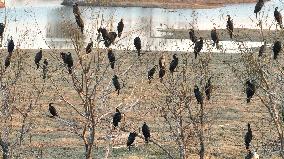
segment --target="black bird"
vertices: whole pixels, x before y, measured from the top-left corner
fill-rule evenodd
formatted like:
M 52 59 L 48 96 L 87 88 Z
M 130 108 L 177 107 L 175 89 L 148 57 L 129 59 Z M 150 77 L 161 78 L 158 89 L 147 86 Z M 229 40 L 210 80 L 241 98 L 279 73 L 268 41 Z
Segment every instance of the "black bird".
M 58 114 L 54 106 L 51 105 L 55 103 L 49 103 L 49 111 L 52 116 L 53 117 L 58 116 Z
M 203 103 L 203 99 L 202 94 L 199 89 L 197 85 L 194 86 L 194 91 L 195 97 L 197 101 L 197 103 L 202 105 Z
M 84 23 L 81 17 L 81 15 L 78 5 L 78 3 L 75 3 L 73 6 L 73 13 L 75 17 L 76 22 L 79 27 L 81 30 L 81 31 L 83 35 L 84 27 Z
M 116 110 L 116 111 L 113 117 L 113 125 L 115 129 L 118 125 L 120 121 L 121 123 L 122 116 L 119 110 L 118 109 L 117 107 Z
M 117 36 L 117 33 L 115 32 L 110 32 L 108 33 L 109 41 L 109 45 L 113 43 L 114 43 L 115 40 Z
M 178 59 L 176 54 L 173 55 L 173 60 L 171 61 L 169 69 L 172 74 L 173 74 L 173 73 L 178 65 Z
M 263 0 L 259 0 L 256 5 L 254 11 L 255 15 L 256 13 L 256 19 L 257 17 L 258 11 L 259 13 L 264 5 L 264 1 Z
M 203 39 L 201 36 L 199 41 L 195 43 L 194 50 L 195 59 L 196 59 L 198 54 L 199 54 L 203 47 Z
M 205 86 L 205 93 L 208 101 L 209 100 L 210 100 L 211 95 L 213 87 L 211 83 L 211 78 L 213 77 L 210 77 L 207 82 Z
M 135 132 L 130 132 L 129 136 L 128 137 L 127 143 L 127 147 L 129 147 L 129 152 L 130 150 L 130 146 L 132 146 L 133 142 L 134 144 L 135 139 L 138 134 Z
M 119 39 L 120 38 L 122 34 L 124 27 L 123 19 L 121 19 L 121 20 L 118 24 L 117 29 Z
M 35 59 L 36 60 L 34 60 L 38 70 L 38 67 L 39 69 L 41 58 L 42 60 L 42 48 L 40 48 L 40 50 L 37 54 L 36 52 Z
M 64 63 L 67 64 L 69 74 L 72 74 L 73 60 L 72 55 L 69 51 L 68 53 L 64 55 L 64 53 L 60 55 L 62 55 L 62 58 L 64 56 Z
M 5 27 L 5 24 L 1 23 L 0 24 L 0 37 L 2 40 L 4 31 Z
M 44 59 L 43 66 L 43 79 L 46 79 L 47 75 L 47 74 L 48 68 L 47 70 L 48 63 L 47 59 Z
M 15 47 L 13 39 L 12 40 L 12 35 L 11 38 L 8 43 L 8 53 L 11 54 L 12 54 L 12 53 L 14 49 L 14 45 Z
M 233 32 L 234 26 L 233 25 L 233 21 L 230 16 L 231 15 L 227 15 L 228 19 L 227 18 L 227 23 L 226 27 L 229 33 L 231 40 L 233 37 Z
M 7 56 L 5 60 L 5 64 L 3 65 L 5 65 L 5 69 L 7 69 L 10 65 L 11 58 L 11 54 L 7 55 Z
M 283 29 L 282 19 L 282 15 L 281 14 L 278 10 L 278 7 L 276 7 L 274 13 L 274 17 L 278 25 L 280 25 L 280 28 Z
M 262 57 L 266 50 L 266 41 L 264 41 L 264 44 L 260 47 L 258 56 L 261 57 Z
M 251 128 L 249 122 L 248 124 L 247 127 L 248 125 L 248 130 L 245 135 L 245 146 L 247 150 L 249 150 L 250 144 L 252 140 L 253 136 Z
M 194 29 L 190 29 L 189 34 L 190 40 L 194 43 L 198 42 L 197 41 L 197 37 L 195 36 Z
M 138 52 L 138 56 L 140 56 L 141 46 L 141 39 L 138 37 L 137 36 L 134 40 L 134 45 L 136 49 Z
M 247 103 L 249 103 L 254 94 L 256 90 L 255 86 L 252 82 L 248 81 L 246 83 L 246 91 L 247 99 Z
M 149 142 L 150 134 L 150 130 L 147 124 L 146 123 L 145 121 L 142 127 L 142 131 L 144 138 L 145 142 L 148 143 Z
M 101 28 L 101 26 L 98 30 L 98 33 L 101 34 L 102 34 L 103 39 L 105 47 L 106 47 L 108 48 L 115 40 L 117 36 L 117 33 L 115 32 L 108 32 L 105 28 Z
M 119 95 L 121 87 L 120 88 L 120 83 L 119 83 L 117 75 L 114 75 L 112 79 L 113 84 L 116 90 L 114 91 L 117 91 L 118 96 Z
M 67 54 L 64 52 L 60 52 L 60 56 L 64 63 L 66 64 L 66 58 Z
M 149 84 L 151 83 L 151 79 L 152 80 L 154 75 L 156 71 L 156 67 L 158 67 L 156 65 L 148 71 L 148 76 Z
M 115 56 L 111 48 L 110 50 L 109 48 L 108 53 L 108 57 L 111 68 L 114 69 L 115 63 Z
M 161 67 L 159 71 L 159 74 L 160 82 L 164 81 L 163 80 L 163 78 L 166 72 L 166 68 L 165 67 Z
M 84 33 L 84 22 L 80 15 L 79 16 L 75 16 L 75 19 L 77 24 L 80 29 L 82 34 Z
M 80 11 L 78 5 L 78 3 L 74 3 L 73 6 L 73 13 L 75 17 L 78 16 L 82 15 L 80 13 Z
M 281 50 L 282 46 L 281 47 L 281 42 L 280 41 L 276 41 L 273 46 L 273 50 L 274 56 L 273 54 L 273 59 L 277 59 L 278 56 Z
M 87 54 L 92 52 L 93 44 L 93 42 L 91 38 L 90 37 L 90 42 L 88 44 L 86 48 L 86 52 Z
M 219 38 L 216 28 L 214 27 L 211 31 L 211 38 L 213 41 L 213 46 L 217 45 L 216 46 L 217 50 L 219 47 Z

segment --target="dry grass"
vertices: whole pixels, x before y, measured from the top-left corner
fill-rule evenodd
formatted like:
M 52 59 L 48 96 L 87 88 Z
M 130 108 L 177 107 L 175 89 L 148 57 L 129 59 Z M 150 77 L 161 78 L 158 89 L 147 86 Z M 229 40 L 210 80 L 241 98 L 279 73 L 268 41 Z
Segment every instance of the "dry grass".
M 229 158 L 233 159 L 244 158 L 246 152 L 244 144 L 244 135 L 246 131 L 246 123 L 251 122 L 254 137 L 253 144 L 263 158 L 279 158 L 277 151 L 271 152 L 274 147 L 272 145 L 277 142 L 276 134 L 265 107 L 261 103 L 257 97 L 253 98 L 252 103 L 246 104 L 243 82 L 236 78 L 232 73 L 231 69 L 221 61 L 230 61 L 240 68 L 242 67 L 238 62 L 240 54 L 212 54 L 212 59 L 209 64 L 209 69 L 213 75 L 214 90 L 212 100 L 206 102 L 205 107 L 209 122 L 208 130 L 206 134 L 206 151 L 208 158 L 224 159 Z M 45 81 L 41 78 L 42 70 L 36 70 L 33 61 L 36 50 L 22 50 L 26 53 L 25 64 L 25 70 L 23 76 L 20 81 L 19 86 L 35 83 L 46 90 L 35 109 L 30 115 L 29 119 L 33 124 L 31 132 L 31 142 L 26 138 L 22 147 L 18 148 L 13 151 L 14 155 L 23 158 L 35 158 L 40 155 L 44 158 L 83 158 L 84 149 L 82 140 L 71 132 L 69 128 L 63 125 L 56 119 L 48 118 L 48 103 L 53 101 L 62 119 L 81 122 L 83 121 L 80 116 L 60 99 L 51 81 L 55 81 L 61 92 L 68 101 L 75 105 L 77 109 L 81 110 L 83 109 L 75 92 L 67 81 L 71 81 L 71 78 L 67 71 L 59 60 L 59 54 L 60 50 L 44 50 L 44 58 L 49 58 L 49 79 Z M 121 124 L 138 131 L 145 120 L 151 128 L 152 136 L 169 150 L 173 155 L 178 156 L 177 148 L 174 143 L 173 139 L 169 132 L 169 129 L 160 115 L 157 108 L 153 107 L 153 103 L 157 102 L 161 95 L 156 88 L 163 87 L 156 75 L 154 80 L 149 84 L 147 78 L 147 70 L 158 62 L 161 52 L 148 52 L 137 61 L 136 53 L 131 51 L 125 52 L 119 51 L 115 51 L 117 58 L 122 57 L 117 63 L 118 67 L 114 71 L 108 68 L 105 74 L 105 78 L 102 85 L 98 90 L 102 90 L 110 86 L 109 94 L 106 97 L 106 103 L 98 100 L 96 109 L 98 113 L 113 112 L 119 103 L 123 103 L 120 107 L 126 116 L 125 120 Z M 127 158 L 131 159 L 142 158 L 167 158 L 166 154 L 153 144 L 145 145 L 141 138 L 136 140 L 136 146 L 130 153 L 126 147 L 127 133 L 120 131 L 112 131 L 112 135 L 118 136 L 112 144 L 113 148 L 111 158 Z M 100 125 L 96 133 L 98 147 L 94 151 L 96 157 L 101 159 L 104 154 L 105 138 L 105 133 L 111 131 L 111 124 L 112 118 L 109 114 Z M 109 85 L 111 78 L 115 72 L 124 81 L 125 85 L 121 92 L 121 95 L 117 96 L 112 85 Z M 102 62 L 101 67 L 108 67 L 108 62 L 106 50 L 99 50 Z M 13 130 L 19 129 L 21 118 L 18 113 L 13 119 Z M 181 53 L 177 54 L 182 62 L 182 56 L 190 56 L 190 66 L 196 65 L 196 61 L 192 61 L 193 53 Z M 126 106 L 135 100 L 139 100 L 139 104 L 127 110 Z M 132 69 L 124 76 L 120 76 L 130 65 L 133 65 Z M 11 67 L 7 69 L 7 73 L 13 73 L 14 62 L 12 61 Z M 166 53 L 168 65 L 170 61 L 172 53 Z M 171 78 L 168 71 L 164 81 L 169 81 Z M 7 50 L 1 50 L 1 56 L 3 60 Z M 195 154 L 189 158 L 198 158 Z M 15 53 L 12 58 L 17 58 Z M 19 108 L 24 107 L 20 103 Z M 134 94 L 130 96 L 133 89 Z M 198 147 L 193 147 L 193 151 Z M 199 82 L 196 80 L 191 83 Z M 181 71 L 180 67 L 177 71 Z

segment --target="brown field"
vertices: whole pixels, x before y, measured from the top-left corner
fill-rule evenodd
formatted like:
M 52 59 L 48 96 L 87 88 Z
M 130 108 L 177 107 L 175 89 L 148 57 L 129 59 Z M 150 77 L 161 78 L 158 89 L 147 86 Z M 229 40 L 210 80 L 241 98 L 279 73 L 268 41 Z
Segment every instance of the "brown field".
M 188 58 L 188 66 L 186 66 L 186 73 L 188 93 L 193 100 L 192 106 L 197 106 L 193 92 L 193 84 L 198 84 L 203 77 L 198 70 L 199 60 L 193 60 L 193 53 L 177 53 L 180 61 L 177 71 L 172 78 L 168 70 L 163 83 L 159 82 L 157 71 L 153 81 L 149 84 L 147 78 L 147 71 L 157 63 L 159 58 L 164 53 L 167 57 L 167 69 L 173 52 L 146 52 L 139 60 L 133 51 L 115 51 L 117 62 L 115 72 L 109 68 L 106 50 L 97 50 L 92 52 L 100 62 L 100 76 L 103 75 L 103 80 L 98 89 L 95 111 L 98 115 L 107 114 L 99 124 L 96 133 L 96 147 L 94 153 L 94 158 L 103 158 L 105 151 L 105 147 L 110 146 L 111 153 L 109 158 L 125 158 L 134 159 L 167 158 L 166 154 L 158 147 L 152 143 L 145 145 L 141 138 L 137 138 L 134 148 L 130 151 L 126 148 L 127 132 L 112 129 L 111 125 L 113 112 L 117 106 L 125 114 L 125 118 L 121 124 L 122 127 L 139 132 L 144 120 L 150 127 L 153 139 L 178 158 L 178 149 L 171 134 L 168 126 L 159 111 L 166 93 L 161 93 L 158 89 L 163 89 L 166 84 L 179 79 L 184 66 L 184 59 Z M 61 95 L 83 113 L 81 102 L 72 85 L 71 77 L 63 66 L 59 54 L 60 50 L 44 50 L 43 56 L 49 60 L 49 68 L 48 79 L 44 81 L 41 76 L 42 69 L 36 70 L 33 60 L 36 50 L 17 50 L 13 55 L 11 66 L 7 69 L 3 80 L 9 81 L 9 77 L 13 77 L 17 66 L 16 60 L 23 57 L 23 72 L 15 88 L 11 90 L 17 98 L 22 96 L 24 100 L 14 101 L 13 105 L 23 111 L 27 106 L 29 101 L 28 94 L 37 90 L 43 89 L 44 93 L 28 116 L 28 120 L 31 124 L 31 130 L 25 137 L 22 146 L 13 148 L 13 157 L 18 158 L 42 158 L 47 159 L 58 158 L 63 159 L 76 158 L 84 158 L 84 148 L 83 141 L 64 123 L 69 122 L 83 123 L 84 119 L 59 97 Z M 262 158 L 269 158 L 274 159 L 279 158 L 277 136 L 273 125 L 266 108 L 261 103 L 257 97 L 253 97 L 251 104 L 246 104 L 244 89 L 244 79 L 237 78 L 232 72 L 230 67 L 222 62 L 227 61 L 240 69 L 243 67 L 240 62 L 240 54 L 224 54 L 202 53 L 201 58 L 211 58 L 208 68 L 209 75 L 213 75 L 214 90 L 211 100 L 205 102 L 205 111 L 207 120 L 205 138 L 206 158 L 219 159 L 236 159 L 243 158 L 246 154 L 244 143 L 244 136 L 246 132 L 246 123 L 251 123 L 254 137 L 252 142 L 254 147 Z M 14 140 L 20 128 L 22 120 L 20 113 L 14 110 L 12 121 L 12 132 L 9 137 Z M 125 85 L 118 97 L 111 82 L 113 73 L 118 75 Z M 48 102 L 54 102 L 61 119 L 48 117 Z M 80 68 L 73 49 L 71 51 L 76 64 L 74 74 L 80 77 Z M 190 159 L 198 158 L 196 152 L 199 147 L 197 145 L 190 148 Z M 89 60 L 92 55 L 82 54 L 82 59 Z M 6 55 L 6 50 L 1 50 L 1 56 L 2 62 Z M 107 139 L 107 134 L 115 138 L 110 143 Z M 126 68 L 131 68 L 125 74 Z M 282 62 L 283 55 L 279 55 Z

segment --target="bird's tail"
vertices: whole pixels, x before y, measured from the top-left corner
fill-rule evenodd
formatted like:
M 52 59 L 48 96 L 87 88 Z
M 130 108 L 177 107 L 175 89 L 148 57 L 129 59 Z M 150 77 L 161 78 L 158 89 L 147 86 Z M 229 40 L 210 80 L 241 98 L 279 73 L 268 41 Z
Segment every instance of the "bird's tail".
M 119 32 L 118 35 L 119 39 L 121 37 L 122 33 L 123 32 Z
M 250 99 L 252 98 L 247 98 L 247 103 L 250 103 Z
M 72 68 L 68 68 L 69 75 L 70 74 L 72 74 Z
M 36 63 L 37 67 L 38 70 L 39 68 L 39 63 Z
M 140 56 L 140 49 L 136 50 L 138 51 L 138 56 Z
M 210 100 L 210 95 L 207 95 L 207 100 Z
M 149 79 L 149 84 L 151 84 L 151 79 Z
M 234 32 L 230 31 L 230 38 L 233 39 L 233 33 Z
M 149 137 L 145 138 L 145 143 L 148 144 L 149 142 L 149 138 L 147 138 Z
M 163 82 L 163 78 L 160 78 L 160 82 L 162 83 Z
M 111 68 L 114 69 L 114 62 L 111 62 Z
M 197 57 L 197 51 L 194 51 L 195 56 L 195 60 Z
M 84 28 L 82 26 L 81 28 L 81 32 L 83 35 L 84 31 Z
M 121 94 L 120 93 L 120 89 L 117 89 L 117 95 Z
M 219 43 L 216 43 L 216 48 L 219 49 L 220 47 L 219 48 Z

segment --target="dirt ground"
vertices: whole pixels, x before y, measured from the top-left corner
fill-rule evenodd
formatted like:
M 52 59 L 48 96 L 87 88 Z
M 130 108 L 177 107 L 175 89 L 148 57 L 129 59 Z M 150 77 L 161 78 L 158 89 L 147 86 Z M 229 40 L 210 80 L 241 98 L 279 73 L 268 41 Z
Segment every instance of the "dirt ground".
M 166 154 L 158 147 L 150 142 L 147 146 L 140 137 L 136 139 L 134 148 L 129 152 L 126 146 L 127 132 L 111 129 L 112 115 L 117 107 L 125 114 L 125 118 L 121 124 L 129 129 L 141 133 L 140 128 L 145 120 L 151 129 L 152 138 L 172 153 L 178 159 L 178 149 L 166 123 L 157 110 L 158 103 L 164 95 L 156 88 L 163 88 L 164 84 L 159 81 L 157 71 L 151 84 L 147 81 L 147 71 L 153 66 L 158 64 L 158 59 L 162 54 L 166 55 L 168 69 L 173 52 L 146 52 L 139 60 L 135 51 L 114 51 L 118 60 L 114 71 L 108 66 L 107 50 L 97 50 L 88 55 L 82 54 L 83 60 L 90 60 L 93 53 L 101 60 L 100 67 L 107 69 L 101 72 L 104 77 L 98 92 L 96 111 L 98 115 L 110 112 L 99 125 L 96 135 L 98 147 L 94 148 L 94 158 L 104 158 L 106 144 L 112 147 L 109 158 L 127 158 L 132 159 L 141 158 L 167 158 Z M 13 153 L 14 158 L 43 158 L 48 159 L 59 158 L 63 159 L 78 158 L 84 158 L 84 142 L 64 123 L 83 122 L 82 117 L 60 98 L 60 94 L 80 111 L 83 111 L 80 99 L 74 90 L 71 78 L 61 61 L 59 53 L 66 50 L 43 50 L 43 56 L 49 60 L 49 71 L 47 80 L 42 80 L 42 69 L 36 69 L 34 62 L 34 56 L 37 50 L 17 50 L 13 55 L 11 66 L 6 70 L 4 79 L 8 81 L 14 74 L 17 67 L 17 59 L 23 57 L 23 74 L 13 92 L 26 99 L 25 93 L 34 92 L 38 89 L 44 89 L 44 92 L 27 119 L 31 124 L 31 130 L 26 136 L 21 147 L 14 148 Z M 207 158 L 226 159 L 236 159 L 243 158 L 246 154 L 244 143 L 244 138 L 247 123 L 251 123 L 254 137 L 252 142 L 254 147 L 262 158 L 279 158 L 276 133 L 268 113 L 257 97 L 253 97 L 251 104 L 246 104 L 244 89 L 244 81 L 234 76 L 230 67 L 222 62 L 226 61 L 240 68 L 242 67 L 239 61 L 240 54 L 227 54 L 201 53 L 201 57 L 210 56 L 209 71 L 213 78 L 214 91 L 211 100 L 205 102 L 205 111 L 210 129 L 205 133 L 206 153 Z M 193 60 L 193 53 L 184 53 L 177 53 L 180 60 L 179 67 L 172 78 L 168 70 L 163 83 L 169 82 L 173 78 L 179 78 L 178 74 L 182 71 L 184 60 L 187 56 L 189 64 L 188 77 L 190 81 L 190 88 L 199 83 L 199 77 L 193 72 L 198 72 L 196 66 L 199 60 Z M 19 112 L 15 111 L 13 121 L 13 132 L 9 138 L 14 139 L 20 128 L 22 120 Z M 114 91 L 111 81 L 113 74 L 117 74 L 124 85 L 119 96 Z M 48 107 L 49 102 L 53 102 L 60 115 L 59 119 L 49 118 Z M 19 100 L 14 103 L 18 109 L 24 110 L 28 101 Z M 69 50 L 73 55 L 75 63 L 75 74 L 79 75 L 78 60 L 73 50 Z M 7 54 L 6 50 L 1 50 L 1 58 L 3 62 Z M 108 134 L 115 136 L 115 140 L 108 142 Z M 189 158 L 198 158 L 196 154 L 192 154 Z M 131 68 L 126 73 L 127 68 Z M 190 96 L 194 96 L 192 91 Z M 22 90 L 23 94 L 19 94 Z

